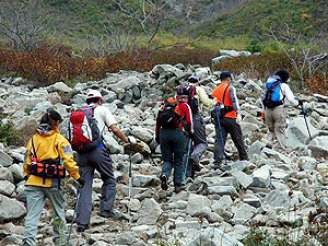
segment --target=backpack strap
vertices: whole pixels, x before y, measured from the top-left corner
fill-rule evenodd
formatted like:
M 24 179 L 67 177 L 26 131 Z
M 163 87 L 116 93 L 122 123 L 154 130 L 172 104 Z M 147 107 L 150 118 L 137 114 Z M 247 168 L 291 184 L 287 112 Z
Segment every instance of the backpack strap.
M 227 89 L 231 86 L 228 84 L 224 90 L 222 99 L 222 103 L 224 106 L 225 97 Z
M 35 156 L 33 157 L 37 159 L 37 156 L 35 147 L 33 139 L 33 135 L 31 139 L 32 149 L 33 150 L 32 155 Z

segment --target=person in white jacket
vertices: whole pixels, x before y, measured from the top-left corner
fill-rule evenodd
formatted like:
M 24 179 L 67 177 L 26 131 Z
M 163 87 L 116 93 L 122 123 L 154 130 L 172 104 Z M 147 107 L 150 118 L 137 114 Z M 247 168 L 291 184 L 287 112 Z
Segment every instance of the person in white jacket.
M 285 131 L 287 127 L 286 116 L 284 107 L 289 105 L 296 106 L 302 105 L 302 101 L 296 99 L 292 91 L 287 83 L 289 79 L 289 73 L 285 70 L 278 70 L 272 78 L 277 77 L 282 82 L 277 86 L 280 86 L 280 101 L 280 105 L 272 106 L 266 106 L 264 100 L 267 94 L 267 90 L 265 87 L 264 91 L 262 98 L 263 108 L 265 112 L 265 123 L 268 127 L 269 131 L 269 138 L 268 140 L 272 141 L 276 138 L 281 148 L 286 149 L 287 147 L 285 141 Z

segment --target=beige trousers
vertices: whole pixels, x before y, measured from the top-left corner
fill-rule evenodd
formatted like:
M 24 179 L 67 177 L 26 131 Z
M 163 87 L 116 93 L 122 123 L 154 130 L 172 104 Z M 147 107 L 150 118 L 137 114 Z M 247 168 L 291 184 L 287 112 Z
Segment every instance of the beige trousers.
M 268 125 L 269 130 L 273 137 L 274 138 L 272 139 L 277 138 L 279 144 L 282 148 L 286 148 L 285 138 L 285 131 L 287 127 L 286 116 L 284 106 L 283 108 L 283 105 L 271 109 L 267 108 L 265 112 L 265 120 L 267 127 Z

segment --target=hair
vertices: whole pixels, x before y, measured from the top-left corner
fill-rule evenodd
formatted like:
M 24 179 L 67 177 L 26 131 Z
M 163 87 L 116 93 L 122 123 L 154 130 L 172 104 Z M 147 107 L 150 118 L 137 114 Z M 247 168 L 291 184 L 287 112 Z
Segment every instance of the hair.
M 98 97 L 93 97 L 95 98 L 88 98 L 86 101 L 87 104 L 98 103 L 102 100 L 102 99 Z
M 231 72 L 227 71 L 222 71 L 220 75 L 220 80 L 223 81 L 221 80 L 226 80 L 228 78 L 232 78 Z
M 283 83 L 286 83 L 288 81 L 289 77 L 289 72 L 286 70 L 280 70 L 276 72 L 275 75 L 278 75 L 281 79 Z
M 60 114 L 52 108 L 48 108 L 46 113 L 41 117 L 40 124 L 47 124 L 52 125 L 50 124 L 54 121 L 57 121 L 62 122 L 63 120 Z

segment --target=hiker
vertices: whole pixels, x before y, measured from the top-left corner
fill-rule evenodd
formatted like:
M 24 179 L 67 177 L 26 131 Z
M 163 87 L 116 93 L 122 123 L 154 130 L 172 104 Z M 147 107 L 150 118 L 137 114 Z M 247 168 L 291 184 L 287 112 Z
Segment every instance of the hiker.
M 95 169 L 99 172 L 103 182 L 99 216 L 106 218 L 119 219 L 124 218 L 124 215 L 118 211 L 113 209 L 116 192 L 116 181 L 113 169 L 112 160 L 108 151 L 103 142 L 103 136 L 106 130 L 106 128 L 117 136 L 121 140 L 125 143 L 134 142 L 135 140 L 131 137 L 128 138 L 120 129 L 117 125 L 117 122 L 109 109 L 102 105 L 103 101 L 101 93 L 96 90 L 90 90 L 87 94 L 86 105 L 79 111 L 76 114 L 72 113 L 70 118 L 71 130 L 71 141 L 73 149 L 77 151 L 77 160 L 80 170 L 81 176 L 86 183 L 80 191 L 80 198 L 77 207 L 77 216 L 76 221 L 78 226 L 76 231 L 81 232 L 86 230 L 89 226 L 92 209 L 92 187 Z M 74 136 L 74 130 L 79 128 L 78 122 L 81 120 L 81 115 L 87 117 L 87 120 L 81 121 L 89 123 L 90 132 L 94 139 L 88 144 L 81 144 L 83 137 L 79 135 L 77 129 L 76 132 L 76 136 Z
M 185 171 L 185 167 L 183 161 L 184 155 L 185 155 L 187 139 L 186 134 L 193 135 L 192 111 L 187 103 L 188 99 L 188 95 L 184 94 L 177 94 L 176 99 L 172 98 L 167 98 L 159 111 L 156 121 L 155 139 L 157 143 L 160 143 L 163 163 L 162 173 L 160 177 L 161 181 L 161 187 L 163 190 L 167 190 L 168 186 L 167 182 L 173 168 L 174 168 L 174 180 L 175 192 L 178 193 L 185 189 L 184 181 Z
M 186 89 L 188 92 L 189 98 L 188 103 L 192 111 L 193 117 L 194 134 L 193 135 L 193 143 L 194 143 L 192 152 L 190 156 L 191 162 L 188 166 L 187 171 L 187 177 L 193 177 L 195 171 L 200 171 L 201 168 L 199 164 L 201 157 L 206 150 L 208 146 L 206 137 L 206 133 L 204 120 L 200 112 L 203 106 L 207 108 L 211 107 L 214 103 L 214 101 L 208 97 L 204 88 L 200 86 L 199 82 L 199 78 L 195 76 L 191 76 L 188 80 L 188 86 Z
M 214 153 L 214 166 L 218 167 L 226 157 L 224 155 L 224 147 L 226 140 L 227 134 L 229 133 L 238 151 L 240 160 L 248 160 L 248 156 L 246 150 L 241 129 L 239 122 L 240 122 L 241 118 L 239 111 L 239 106 L 238 99 L 236 95 L 236 90 L 232 84 L 232 74 L 228 71 L 223 71 L 220 75 L 221 83 L 213 90 L 212 95 L 216 100 L 216 105 L 212 113 L 214 113 L 214 117 L 216 134 L 216 139 Z M 219 116 L 219 119 L 216 118 Z
M 63 192 L 60 187 L 61 181 L 65 176 L 65 170 L 67 170 L 70 176 L 78 181 L 82 187 L 85 182 L 80 178 L 79 169 L 73 158 L 73 152 L 70 144 L 65 137 L 60 134 L 59 129 L 59 125 L 62 120 L 61 114 L 50 108 L 42 117 L 36 132 L 28 142 L 26 149 L 25 161 L 23 167 L 25 183 L 25 188 L 24 192 L 26 197 L 27 213 L 25 220 L 25 229 L 23 245 L 36 245 L 36 238 L 38 227 L 39 219 L 47 197 L 52 205 L 54 215 L 53 218 L 53 227 L 55 235 L 54 242 L 58 245 L 66 245 L 66 237 L 67 229 L 65 217 L 65 200 Z
M 278 70 L 274 75 L 270 76 L 265 84 L 262 97 L 262 104 L 264 112 L 264 118 L 265 122 L 268 127 L 269 131 L 268 140 L 272 141 L 276 138 L 281 148 L 286 149 L 285 138 L 285 131 L 287 127 L 286 119 L 286 115 L 284 107 L 286 105 L 302 106 L 303 102 L 300 100 L 296 100 L 293 93 L 288 85 L 289 75 L 288 71 L 284 70 Z

